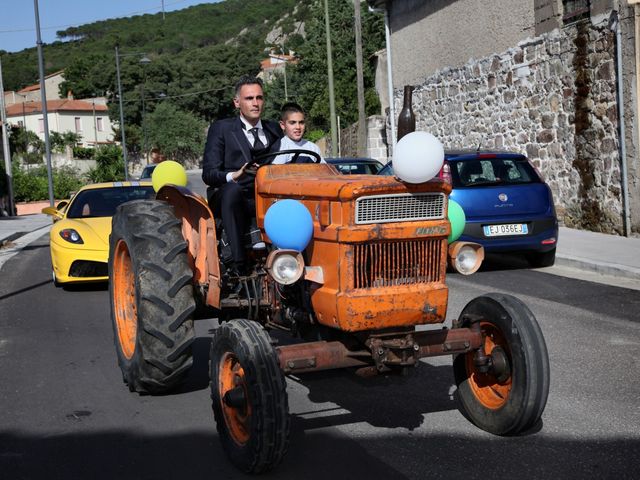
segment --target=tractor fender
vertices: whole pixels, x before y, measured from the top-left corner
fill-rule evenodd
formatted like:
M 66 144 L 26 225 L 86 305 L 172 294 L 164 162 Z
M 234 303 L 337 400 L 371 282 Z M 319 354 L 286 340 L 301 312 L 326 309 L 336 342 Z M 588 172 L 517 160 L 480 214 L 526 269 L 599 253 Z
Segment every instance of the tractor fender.
M 206 295 L 205 301 L 206 305 L 216 308 L 220 308 L 220 295 L 221 291 L 220 278 L 220 269 L 214 216 L 205 199 L 201 196 L 192 192 L 185 187 L 168 184 L 163 186 L 157 193 L 156 198 L 165 201 L 174 207 L 176 217 L 182 221 L 182 234 L 187 244 L 187 253 L 190 265 L 193 272 L 193 281 L 195 285 L 205 287 Z

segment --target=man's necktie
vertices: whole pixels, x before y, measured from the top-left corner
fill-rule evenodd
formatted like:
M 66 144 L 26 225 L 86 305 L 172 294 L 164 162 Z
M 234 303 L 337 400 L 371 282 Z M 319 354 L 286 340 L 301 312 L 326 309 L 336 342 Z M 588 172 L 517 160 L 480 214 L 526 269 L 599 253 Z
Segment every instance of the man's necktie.
M 253 127 L 248 131 L 253 134 L 254 139 L 253 150 L 261 150 L 265 148 L 264 144 L 260 139 L 258 135 L 258 128 Z

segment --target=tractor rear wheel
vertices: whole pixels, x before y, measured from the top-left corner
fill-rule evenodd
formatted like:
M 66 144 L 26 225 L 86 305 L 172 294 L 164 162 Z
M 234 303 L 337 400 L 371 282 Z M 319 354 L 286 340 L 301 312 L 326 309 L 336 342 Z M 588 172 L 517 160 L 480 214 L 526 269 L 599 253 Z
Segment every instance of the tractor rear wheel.
M 212 341 L 210 361 L 212 407 L 223 448 L 236 466 L 247 473 L 257 473 L 267 471 L 278 465 L 288 449 L 290 424 L 285 378 L 279 365 L 278 357 L 267 333 L 258 323 L 238 318 L 225 323 L 215 331 Z
M 187 245 L 181 234 L 181 220 L 176 218 L 172 207 L 165 202 L 154 200 L 139 200 L 120 205 L 112 221 L 112 232 L 110 238 L 109 285 L 113 331 L 118 360 L 123 376 L 131 391 L 154 394 L 166 392 L 176 386 L 187 374 L 193 363 L 191 345 L 195 338 L 192 314 L 195 309 L 191 270 L 188 263 L 186 252 Z
M 499 435 L 512 435 L 528 430 L 538 422 L 545 408 L 549 390 L 550 376 L 549 362 L 546 344 L 540 328 L 532 312 L 519 299 L 505 294 L 491 293 L 476 298 L 467 304 L 461 314 L 461 327 L 470 327 L 470 315 L 478 317 L 484 341 L 484 353 L 491 358 L 491 365 L 488 371 L 483 371 L 474 362 L 475 352 L 457 355 L 454 359 L 454 372 L 461 411 L 470 421 L 483 430 Z

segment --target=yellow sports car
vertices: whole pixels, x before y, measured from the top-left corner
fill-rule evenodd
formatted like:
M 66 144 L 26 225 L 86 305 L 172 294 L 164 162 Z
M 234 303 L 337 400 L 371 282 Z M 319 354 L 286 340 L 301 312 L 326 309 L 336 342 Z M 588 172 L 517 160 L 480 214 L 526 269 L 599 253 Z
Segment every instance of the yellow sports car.
M 156 195 L 150 182 L 137 182 L 115 182 L 94 184 L 83 187 L 67 202 L 62 202 L 55 207 L 44 208 L 42 212 L 52 216 L 54 221 L 50 234 L 50 250 L 52 262 L 53 281 L 57 285 L 69 283 L 103 281 L 108 280 L 108 259 L 112 217 L 120 204 L 133 200 L 152 198 Z

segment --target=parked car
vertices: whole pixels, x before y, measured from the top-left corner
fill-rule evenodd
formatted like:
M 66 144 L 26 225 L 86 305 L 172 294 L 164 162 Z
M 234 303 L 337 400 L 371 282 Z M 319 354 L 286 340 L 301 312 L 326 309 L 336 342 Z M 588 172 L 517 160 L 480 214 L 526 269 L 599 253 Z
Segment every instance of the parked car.
M 157 164 L 147 164 L 143 169 L 139 178 L 139 180 L 149 180 L 152 178 L 152 174 Z
M 536 169 L 525 156 L 517 153 L 496 151 L 446 151 L 445 164 L 440 174 L 452 182 L 453 190 L 450 197 L 461 205 L 466 215 L 466 225 L 460 240 L 476 242 L 484 246 L 486 252 L 523 252 L 533 267 L 546 267 L 554 264 L 558 237 L 558 225 L 551 191 Z M 393 175 L 392 165 L 388 164 L 380 171 L 381 175 Z
M 376 174 L 385 166 L 380 162 L 372 158 L 356 157 L 341 157 L 337 158 L 325 158 L 326 163 L 333 164 L 342 174 Z
M 55 207 L 44 208 L 42 212 L 51 215 L 55 221 L 50 232 L 50 248 L 53 280 L 56 285 L 68 283 L 103 281 L 108 279 L 107 266 L 112 217 L 120 204 L 132 200 L 153 198 L 155 194 L 151 182 L 112 182 L 88 185 L 82 188 L 67 202 L 62 202 Z

